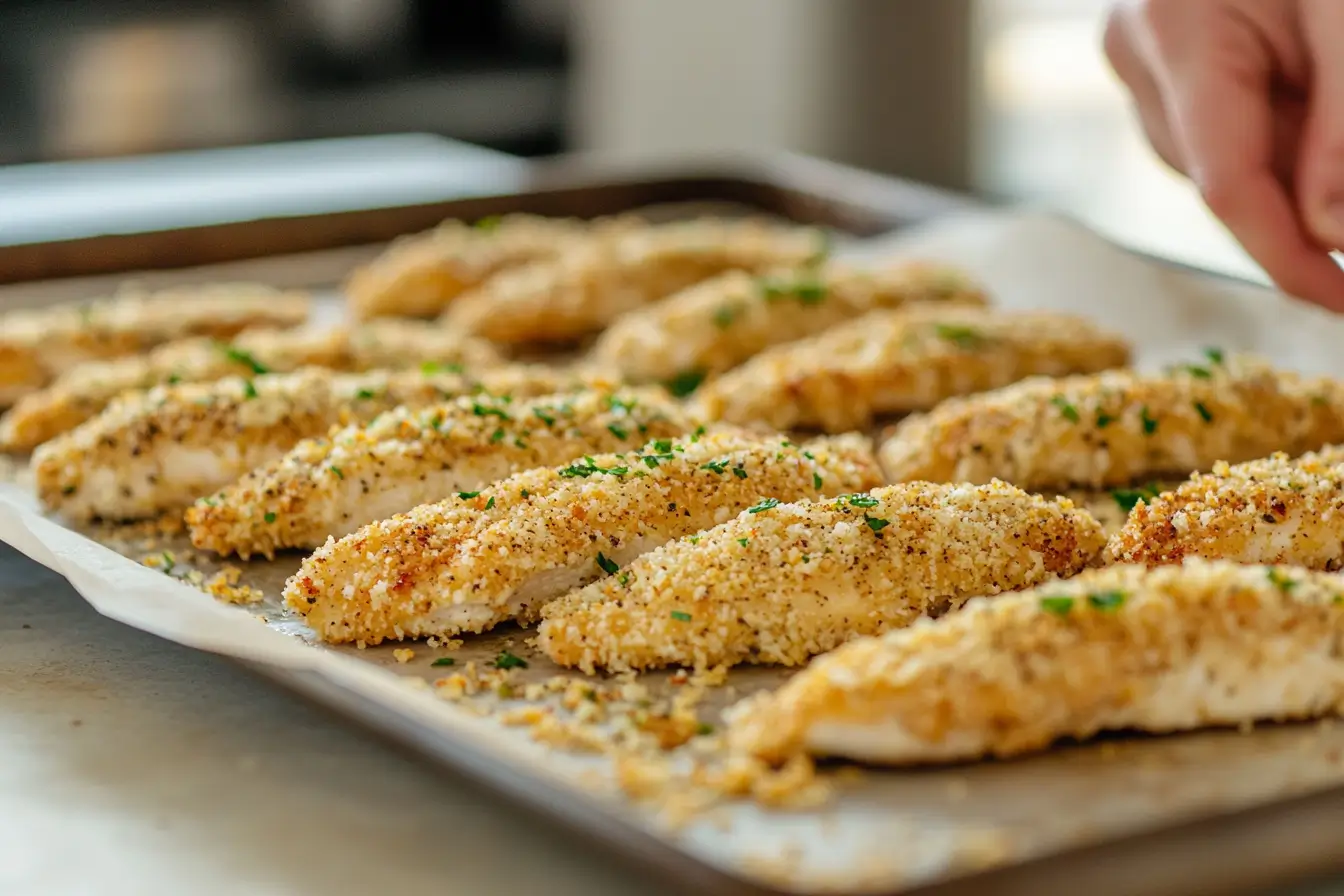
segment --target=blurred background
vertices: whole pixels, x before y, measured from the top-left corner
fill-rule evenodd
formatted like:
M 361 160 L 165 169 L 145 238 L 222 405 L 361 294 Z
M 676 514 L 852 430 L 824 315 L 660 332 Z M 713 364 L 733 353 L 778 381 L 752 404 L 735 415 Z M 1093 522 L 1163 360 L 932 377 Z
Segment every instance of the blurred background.
M 529 157 L 564 152 L 668 154 L 729 149 L 790 149 L 992 196 L 1044 203 L 1067 211 L 1124 242 L 1244 276 L 1260 277 L 1257 270 L 1208 215 L 1189 186 L 1165 170 L 1144 144 L 1099 50 L 1103 0 L 323 0 L 4 0 L 0 13 L 0 163 L 63 160 L 329 137 L 425 131 Z

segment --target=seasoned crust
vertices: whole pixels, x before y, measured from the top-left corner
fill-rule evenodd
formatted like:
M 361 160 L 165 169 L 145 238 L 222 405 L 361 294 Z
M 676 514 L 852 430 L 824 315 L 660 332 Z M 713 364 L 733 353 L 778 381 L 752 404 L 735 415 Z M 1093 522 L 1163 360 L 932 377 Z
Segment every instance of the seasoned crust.
M 903 484 L 834 499 L 770 506 L 768 501 L 700 535 L 681 539 L 642 556 L 620 571 L 545 606 L 537 644 L 553 661 L 592 673 L 598 667 L 613 671 L 680 665 L 703 669 L 746 662 L 798 665 L 853 638 L 904 626 L 923 616 L 955 611 L 967 598 L 1038 584 L 1051 577 L 1074 575 L 1099 554 L 1105 541 L 1099 523 L 1064 499 L 1048 500 L 998 482 L 982 486 Z
M 366 642 L 484 630 L 509 619 L 532 620 L 545 602 L 668 540 L 713 526 L 769 495 L 797 498 L 868 489 L 879 481 L 870 445 L 861 437 L 845 437 L 797 446 L 782 438 L 722 428 L 686 439 L 652 442 L 637 453 L 595 456 L 561 467 L 526 471 L 481 489 L 477 495 L 425 505 L 319 547 L 287 584 L 285 598 L 325 640 Z
M 963 610 L 878 637 L 855 641 L 814 662 L 777 691 L 736 707 L 729 737 L 734 749 L 777 762 L 801 752 L 842 756 L 876 763 L 907 764 L 1011 756 L 1043 749 L 1061 738 L 1086 739 L 1101 731 L 1135 729 L 1158 733 L 1275 719 L 1307 718 L 1339 711 L 1344 700 L 1344 666 L 1339 645 L 1344 632 L 1344 586 L 1335 575 L 1284 568 L 1194 561 L 1152 570 L 1137 566 L 1113 566 L 1023 592 L 970 601 Z
M 970 306 L 925 305 L 893 310 L 874 311 L 812 337 L 771 349 L 707 384 L 696 395 L 698 407 L 706 417 L 741 423 L 758 421 L 780 429 L 815 428 L 835 432 L 869 428 L 879 415 L 925 410 L 950 397 L 1000 387 L 1030 376 L 1087 373 L 1125 366 L 1130 358 L 1128 342 L 1076 316 L 1045 312 L 1006 312 Z
M 1109 542 L 1107 554 L 1114 561 L 1152 565 L 1180 563 L 1187 557 L 1233 560 L 1244 563 L 1284 564 L 1331 571 L 1344 566 L 1344 447 L 1332 446 L 1293 460 L 1284 453 L 1234 466 L 1220 461 L 1209 474 L 1197 474 L 1174 489 L 1137 503 L 1120 531 Z
M 1114 487 L 1156 478 L 1179 478 L 1211 467 L 1216 461 L 1241 462 L 1282 450 L 1294 455 L 1344 440 L 1344 382 L 1275 369 L 1257 358 L 1220 359 L 1158 373 L 1116 371 L 1058 379 L 1034 378 L 991 392 L 948 400 L 931 411 L 900 422 L 880 449 L 884 468 L 891 481 L 918 480 L 983 482 L 995 477 L 1029 490 Z
M 763 271 L 783 265 L 799 265 L 816 258 L 825 245 L 821 232 L 806 228 L 782 227 L 753 220 L 699 219 L 634 229 L 582 245 L 551 261 L 539 261 L 504 272 L 455 300 L 443 318 L 448 327 L 504 344 L 570 343 L 602 330 L 620 315 L 728 270 Z
M 369 424 L 354 424 L 320 439 L 305 439 L 283 456 L 252 471 L 235 484 L 199 502 L 186 512 L 194 546 L 222 553 L 270 555 L 282 548 L 318 548 L 329 536 L 342 537 L 368 524 L 459 493 L 474 491 L 521 470 L 564 463 L 580 456 L 636 449 L 650 439 L 671 438 L 693 431 L 697 421 L 659 389 L 597 389 L 504 402 L 482 395 L 416 409 L 402 407 L 383 414 Z
M 663 382 L 689 371 L 708 378 L 723 373 L 769 347 L 802 339 L 875 309 L 901 307 L 917 303 L 952 303 L 981 306 L 988 302 L 983 289 L 958 270 L 939 264 L 909 262 L 871 270 L 831 262 L 818 267 L 775 270 L 758 277 L 741 270 L 725 272 L 616 319 L 599 338 L 591 353 L 594 359 L 617 370 L 632 382 Z

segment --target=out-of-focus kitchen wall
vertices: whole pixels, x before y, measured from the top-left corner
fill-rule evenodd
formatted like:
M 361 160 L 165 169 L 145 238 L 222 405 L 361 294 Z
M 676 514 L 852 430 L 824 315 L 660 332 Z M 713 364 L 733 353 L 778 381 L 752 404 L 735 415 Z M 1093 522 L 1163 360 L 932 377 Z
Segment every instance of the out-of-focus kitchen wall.
M 10 0 L 0 4 L 0 162 L 124 154 L 190 147 L 423 130 L 530 156 L 571 150 L 662 155 L 737 149 L 788 149 L 987 194 L 1047 202 L 1131 243 L 1247 275 L 1257 271 L 1212 220 L 1187 185 L 1165 170 L 1144 144 L 1099 49 L 1104 0 L 329 0 Z

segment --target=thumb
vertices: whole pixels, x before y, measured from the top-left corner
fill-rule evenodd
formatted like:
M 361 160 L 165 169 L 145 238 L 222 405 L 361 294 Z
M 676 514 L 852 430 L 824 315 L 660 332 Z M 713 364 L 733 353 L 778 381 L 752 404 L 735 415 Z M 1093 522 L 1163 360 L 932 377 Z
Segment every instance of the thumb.
M 1312 79 L 1297 182 L 1298 201 L 1303 222 L 1310 233 L 1321 245 L 1334 249 L 1344 248 L 1344 54 L 1339 51 L 1344 42 L 1344 4 L 1336 0 L 1301 0 L 1301 27 L 1311 59 Z

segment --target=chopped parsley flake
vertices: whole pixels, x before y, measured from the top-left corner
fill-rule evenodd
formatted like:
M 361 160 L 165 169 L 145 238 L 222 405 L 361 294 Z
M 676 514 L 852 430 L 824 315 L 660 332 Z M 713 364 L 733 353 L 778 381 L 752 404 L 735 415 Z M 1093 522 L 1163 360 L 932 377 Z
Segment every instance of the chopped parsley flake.
M 775 507 L 779 506 L 780 500 L 773 498 L 765 498 L 755 505 L 749 508 L 747 512 L 751 514 L 757 514 Z
M 243 391 L 245 399 L 254 399 L 258 397 L 258 393 L 252 380 L 246 378 L 243 382 Z
M 1212 373 L 1208 368 L 1197 365 L 1184 365 L 1181 369 L 1194 378 L 1203 379 L 1208 379 L 1212 378 Z
M 1195 402 L 1193 406 L 1203 421 L 1206 423 L 1212 422 L 1213 416 L 1206 406 L 1201 402 Z
M 369 400 L 375 397 L 375 391 L 366 388 L 362 388 L 356 391 L 355 396 L 356 400 Z
M 842 496 L 837 499 L 837 504 L 847 503 L 852 506 L 862 508 L 869 508 L 877 506 L 880 503 L 878 499 L 870 495 L 861 493 Z
M 637 399 L 624 399 L 616 395 L 612 395 L 607 397 L 607 402 L 609 409 L 622 411 L 628 415 L 633 410 L 637 402 Z
M 820 473 L 814 472 L 813 477 L 813 484 L 815 489 L 821 489 L 823 485 L 823 478 Z
M 696 729 L 696 736 L 706 736 L 712 734 L 715 729 L 713 725 L 708 723 L 699 723 Z
M 746 547 L 749 543 L 749 538 L 744 537 L 736 539 L 740 546 Z
M 872 531 L 876 533 L 881 531 L 891 524 L 889 520 L 865 516 L 865 522 Z
M 273 523 L 277 520 L 277 515 L 273 512 L 268 511 L 264 514 L 263 519 L 268 524 Z
M 491 232 L 497 229 L 501 223 L 502 219 L 500 215 L 490 215 L 481 218 L 474 223 L 473 227 L 478 230 L 484 232 Z
M 1076 423 L 1080 422 L 1080 416 L 1076 407 L 1067 400 L 1064 396 L 1057 395 L 1051 398 L 1051 403 L 1059 409 L 1062 416 L 1071 422 Z
M 486 510 L 492 509 L 495 505 L 495 499 L 492 495 L 487 501 L 485 507 Z
M 171 575 L 176 563 L 174 555 L 170 552 L 163 552 L 161 556 L 161 564 L 165 574 Z
M 1047 612 L 1062 616 L 1069 614 L 1073 607 L 1074 603 L 1074 598 L 1070 596 L 1048 596 L 1040 598 L 1040 603 L 1041 609 Z
M 762 294 L 767 301 L 773 301 L 791 298 L 797 299 L 802 305 L 816 305 L 824 301 L 827 296 L 826 286 L 814 277 L 787 282 L 766 279 L 761 281 Z
M 704 436 L 707 431 L 705 425 L 698 425 L 691 437 L 691 442 L 698 442 L 700 438 Z
M 270 368 L 258 361 L 251 353 L 228 344 L 222 344 L 221 349 L 228 359 L 233 362 L 248 367 L 254 375 L 263 375 L 271 372 Z
M 530 492 L 526 489 L 522 489 L 520 493 L 521 497 L 525 499 L 530 496 Z
M 465 368 L 460 364 L 448 364 L 431 361 L 425 361 L 420 365 L 421 372 L 426 375 L 431 375 L 443 373 L 461 374 Z
M 1127 595 L 1121 591 L 1093 592 L 1086 597 L 1090 606 L 1102 612 L 1112 612 L 1119 609 L 1125 602 Z
M 724 305 L 717 309 L 713 316 L 713 322 L 718 328 L 723 329 L 730 327 L 738 315 L 738 311 L 736 307 L 728 305 Z
M 1111 491 L 1111 495 L 1121 510 L 1127 513 L 1131 512 L 1140 500 L 1146 501 L 1158 497 L 1161 493 L 1160 489 L 1154 482 L 1134 489 L 1119 489 Z
M 434 660 L 430 665 L 437 667 L 451 666 L 455 664 L 455 659 L 451 657 L 441 657 Z
M 472 410 L 474 415 L 482 417 L 489 416 L 495 416 L 505 420 L 511 419 L 507 413 L 503 409 L 482 404 L 478 402 L 473 402 Z
M 528 662 L 510 652 L 506 650 L 500 652 L 494 660 L 493 665 L 497 668 L 501 669 L 528 668 Z
M 952 342 L 962 348 L 971 348 L 980 344 L 983 340 L 982 334 L 974 328 L 962 325 L 948 324 L 937 324 L 935 330 L 938 337 L 943 340 Z
M 679 373 L 664 384 L 665 388 L 674 396 L 679 398 L 688 396 L 696 391 L 703 382 L 706 375 L 704 371 L 696 370 L 687 370 Z
M 617 576 L 617 580 L 620 585 L 624 587 L 629 584 L 629 573 L 622 572 Z
M 604 572 L 609 575 L 615 574 L 619 569 L 619 565 L 599 551 L 596 561 L 599 568 Z
M 1140 417 L 1143 429 L 1145 435 L 1151 435 L 1157 430 L 1159 421 L 1156 418 L 1152 417 L 1148 407 L 1145 406 L 1141 408 Z
M 700 468 L 702 469 L 706 469 L 722 474 L 728 467 L 730 461 L 726 460 L 709 461 Z
M 1096 428 L 1103 429 L 1114 422 L 1115 418 L 1101 411 L 1098 411 L 1096 417 Z
M 732 472 L 737 478 L 745 480 L 749 476 L 743 466 L 739 465 L 733 467 Z
M 178 373 L 170 374 L 165 382 L 170 385 L 174 385 L 178 384 L 182 381 L 182 377 Z
M 629 472 L 628 467 L 601 468 L 597 466 L 593 458 L 585 457 L 581 462 L 573 464 L 560 470 L 559 475 L 566 478 L 583 478 L 600 473 L 605 473 L 620 476 Z
M 458 497 L 465 500 L 477 497 L 481 493 L 478 491 L 463 491 L 457 493 Z
M 338 467 L 334 466 L 330 466 L 329 468 L 332 473 L 337 476 L 338 479 L 344 479 L 344 475 L 342 470 Z
M 1277 567 L 1269 567 L 1267 570 L 1267 578 L 1273 585 L 1285 593 L 1290 592 L 1298 583 L 1285 575 Z
M 681 611 L 671 611 L 670 615 L 672 619 L 682 622 L 690 622 L 692 618 L 691 614 Z
M 1217 347 L 1209 347 L 1204 349 L 1204 355 L 1212 364 L 1219 365 L 1223 364 L 1225 359 L 1225 355 L 1222 349 Z
M 547 413 L 541 408 L 534 408 L 533 413 L 537 418 L 541 420 L 549 427 L 554 425 L 556 418 L 552 415 Z
M 627 439 L 629 434 L 627 430 L 615 424 L 609 424 L 607 428 L 617 439 L 623 440 Z
M 505 438 L 506 434 L 502 428 L 499 428 L 494 431 L 489 441 L 493 444 L 500 442 Z

